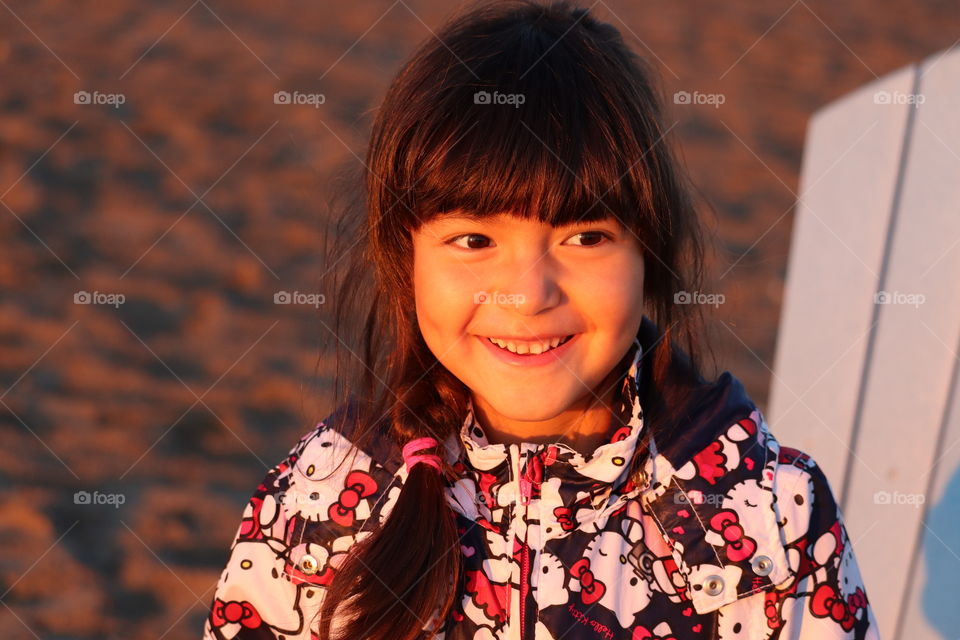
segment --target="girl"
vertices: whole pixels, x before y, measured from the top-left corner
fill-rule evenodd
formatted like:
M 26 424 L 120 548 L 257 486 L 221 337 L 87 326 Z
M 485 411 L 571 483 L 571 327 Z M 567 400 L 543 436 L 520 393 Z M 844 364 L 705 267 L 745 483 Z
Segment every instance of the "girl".
M 728 371 L 710 381 L 701 373 L 698 341 L 704 323 L 690 293 L 701 290 L 703 244 L 690 192 L 668 147 L 651 71 L 626 47 L 616 29 L 567 4 L 512 0 L 478 5 L 452 21 L 420 48 L 395 78 L 376 117 L 366 161 L 366 215 L 337 262 L 361 256 L 339 285 L 334 337 L 355 372 L 337 370 L 338 409 L 306 434 L 262 482 L 247 505 L 205 627 L 205 638 L 498 639 L 878 638 L 875 622 L 836 502 L 821 469 L 804 453 L 779 445 L 741 385 Z M 369 287 L 357 282 L 365 267 L 374 275 Z M 359 328 L 357 349 L 348 348 L 351 328 Z

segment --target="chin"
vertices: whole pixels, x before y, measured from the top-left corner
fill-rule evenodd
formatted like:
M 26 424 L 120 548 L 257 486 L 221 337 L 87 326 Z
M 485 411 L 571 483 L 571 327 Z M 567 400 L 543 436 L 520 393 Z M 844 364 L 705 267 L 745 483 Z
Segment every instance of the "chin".
M 486 396 L 484 397 L 497 413 L 512 420 L 533 422 L 550 420 L 556 417 L 569 407 L 573 400 L 568 401 L 564 398 L 559 398 L 553 394 L 548 403 L 528 394 L 519 397 L 501 398 Z

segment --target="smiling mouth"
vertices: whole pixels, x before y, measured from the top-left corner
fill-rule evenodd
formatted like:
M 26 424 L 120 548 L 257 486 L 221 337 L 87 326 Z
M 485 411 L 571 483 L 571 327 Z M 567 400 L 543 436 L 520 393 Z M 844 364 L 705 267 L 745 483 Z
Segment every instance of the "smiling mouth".
M 511 340 L 503 340 L 496 338 L 487 337 L 486 339 L 497 347 L 515 354 L 522 355 L 538 355 L 554 349 L 562 345 L 571 339 L 575 334 L 571 334 L 565 337 L 549 340 L 534 342 L 527 341 L 519 342 Z

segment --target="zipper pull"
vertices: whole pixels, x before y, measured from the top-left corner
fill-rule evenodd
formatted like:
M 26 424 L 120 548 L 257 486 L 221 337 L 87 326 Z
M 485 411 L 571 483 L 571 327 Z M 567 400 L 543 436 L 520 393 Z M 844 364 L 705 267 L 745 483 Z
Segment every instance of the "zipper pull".
M 521 498 L 521 505 L 529 505 L 532 491 L 532 484 L 528 477 L 529 471 L 530 450 L 525 453 L 526 459 L 526 464 L 522 464 L 524 459 L 522 456 L 518 458 L 518 475 Z

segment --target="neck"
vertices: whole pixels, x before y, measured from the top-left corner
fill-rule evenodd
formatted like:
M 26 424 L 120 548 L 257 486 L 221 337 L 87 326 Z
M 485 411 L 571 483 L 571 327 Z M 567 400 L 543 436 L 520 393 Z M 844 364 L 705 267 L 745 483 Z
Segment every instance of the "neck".
M 474 395 L 473 402 L 475 416 L 490 443 L 507 445 L 525 442 L 540 444 L 561 442 L 580 452 L 588 452 L 605 443 L 613 418 L 613 404 L 617 399 L 618 385 L 600 385 L 607 390 L 601 395 L 592 393 L 583 401 L 548 420 L 535 422 L 514 420 L 496 413 L 486 401 Z

